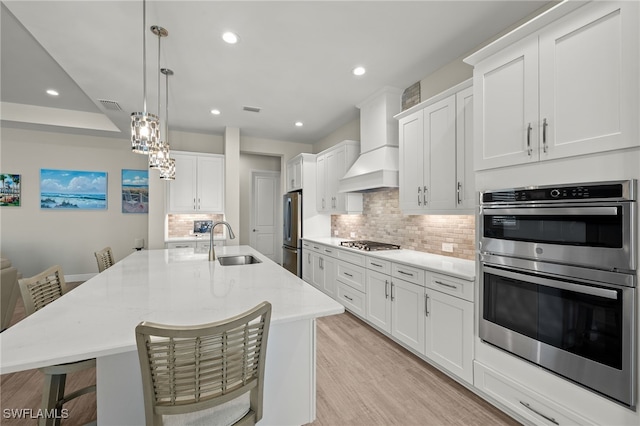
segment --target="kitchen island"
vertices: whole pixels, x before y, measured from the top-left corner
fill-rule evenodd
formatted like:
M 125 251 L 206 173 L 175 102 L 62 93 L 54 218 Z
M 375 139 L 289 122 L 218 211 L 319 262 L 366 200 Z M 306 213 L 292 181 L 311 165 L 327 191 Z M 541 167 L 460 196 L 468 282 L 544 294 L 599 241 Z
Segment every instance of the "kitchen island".
M 267 299 L 273 306 L 266 362 L 263 425 L 286 425 L 311 423 L 315 418 L 315 318 L 344 312 L 344 307 L 248 246 L 230 246 L 216 248 L 218 257 L 251 254 L 262 263 L 222 267 L 219 261 L 209 262 L 206 253 L 194 253 L 194 249 L 152 250 L 135 252 L 64 296 L 0 334 L 0 373 L 5 374 L 55 364 L 97 358 L 98 425 L 144 424 L 144 407 L 134 330 L 136 325 L 143 321 L 180 325 L 199 324 L 225 319 L 245 311 Z

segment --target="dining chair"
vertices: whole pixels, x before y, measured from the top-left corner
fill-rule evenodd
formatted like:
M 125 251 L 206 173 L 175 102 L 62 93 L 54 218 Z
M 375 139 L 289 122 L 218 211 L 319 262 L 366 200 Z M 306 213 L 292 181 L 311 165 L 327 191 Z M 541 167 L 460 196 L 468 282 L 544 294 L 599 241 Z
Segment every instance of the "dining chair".
M 114 263 L 112 251 L 110 247 L 105 247 L 105 248 L 94 253 L 97 261 L 99 272 L 102 272 L 113 265 Z
M 142 377 L 146 425 L 255 425 L 263 416 L 263 389 L 266 351 L 271 314 L 271 303 L 263 302 L 248 311 L 228 319 L 212 323 L 190 326 L 177 326 L 143 322 L 136 327 L 135 332 Z
M 39 419 L 39 425 L 59 425 L 62 417 L 62 406 L 71 400 L 88 393 L 96 391 L 96 386 L 92 385 L 65 395 L 66 375 L 70 373 L 96 367 L 96 359 L 90 359 L 81 361 L 55 365 L 39 368 L 45 375 L 42 400 L 42 411 L 47 414 Z M 19 285 L 27 316 L 43 308 L 64 295 L 68 290 L 61 267 L 56 265 L 32 277 L 19 279 Z M 55 411 L 56 416 L 49 416 Z

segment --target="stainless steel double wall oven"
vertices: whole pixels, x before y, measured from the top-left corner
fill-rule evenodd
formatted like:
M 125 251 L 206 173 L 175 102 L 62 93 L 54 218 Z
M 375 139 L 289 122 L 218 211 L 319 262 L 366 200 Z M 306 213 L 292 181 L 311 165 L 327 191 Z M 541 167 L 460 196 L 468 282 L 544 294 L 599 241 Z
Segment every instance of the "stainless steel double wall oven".
M 637 404 L 635 392 L 637 376 L 636 355 L 637 184 L 635 180 L 555 186 L 546 186 L 481 192 L 480 221 L 480 312 L 479 331 L 481 339 L 632 408 Z

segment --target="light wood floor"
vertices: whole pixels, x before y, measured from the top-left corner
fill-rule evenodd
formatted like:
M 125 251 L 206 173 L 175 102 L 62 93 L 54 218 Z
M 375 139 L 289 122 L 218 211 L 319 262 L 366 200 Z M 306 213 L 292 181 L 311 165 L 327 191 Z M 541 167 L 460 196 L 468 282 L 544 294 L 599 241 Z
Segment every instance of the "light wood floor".
M 349 313 L 321 318 L 317 322 L 317 418 L 311 426 L 376 425 L 493 425 L 519 425 L 515 421 L 451 379 L 368 326 Z M 42 387 L 42 375 L 37 369 L 0 376 L 0 405 L 3 409 L 32 409 L 34 413 L 39 409 Z M 94 393 L 81 397 L 65 405 L 69 412 L 69 418 L 62 421 L 62 425 L 71 426 L 84 424 L 96 418 L 96 403 Z M 73 390 L 95 382 L 95 370 L 69 375 L 67 389 Z M 10 426 L 38 424 L 32 419 L 6 419 L 0 414 L 0 424 Z M 24 318 L 24 308 L 20 299 L 11 324 Z

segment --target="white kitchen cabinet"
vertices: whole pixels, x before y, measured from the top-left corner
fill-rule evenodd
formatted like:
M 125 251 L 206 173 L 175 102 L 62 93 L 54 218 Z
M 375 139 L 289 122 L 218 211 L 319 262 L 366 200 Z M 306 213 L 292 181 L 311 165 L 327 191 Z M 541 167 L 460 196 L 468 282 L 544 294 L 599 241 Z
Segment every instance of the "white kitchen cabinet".
M 424 287 L 374 271 L 366 270 L 366 316 L 367 320 L 382 330 L 390 334 L 407 346 L 421 353 L 424 353 L 425 336 L 424 331 L 425 327 L 424 312 Z
M 299 190 L 302 190 L 303 186 L 303 176 L 302 172 L 303 164 L 303 158 L 302 153 L 287 162 L 286 167 L 286 182 L 287 192 Z
M 475 129 L 475 170 L 481 170 L 600 152 L 638 146 L 639 81 L 637 74 L 639 43 L 638 2 L 593 2 L 579 8 L 509 46 L 491 54 L 491 45 L 465 60 L 474 65 Z M 526 31 L 526 24 L 524 29 L 516 29 L 510 37 L 516 37 L 519 31 Z
M 363 205 L 362 194 L 358 193 L 338 193 L 339 181 L 344 175 L 357 158 L 359 153 L 359 142 L 346 140 L 318 154 L 316 158 L 316 170 L 317 174 L 316 185 L 316 208 L 318 212 L 332 214 L 362 213 Z
M 473 140 L 473 96 L 470 80 L 446 91 L 396 116 L 399 120 L 400 160 L 400 208 L 404 214 L 423 214 L 428 213 L 445 214 L 449 213 L 456 214 L 471 212 L 475 203 L 474 194 L 475 188 L 472 164 Z
M 313 266 L 314 264 L 312 258 L 313 252 L 308 248 L 304 245 L 309 243 L 303 243 L 302 254 L 302 278 L 305 282 L 313 284 Z
M 332 257 L 333 249 L 319 244 L 312 244 L 312 250 L 309 258 L 312 265 L 311 284 L 327 294 L 335 298 L 336 292 L 336 259 Z
M 168 213 L 224 213 L 224 156 L 212 154 L 201 154 L 172 152 L 176 162 L 176 179 L 167 185 L 168 197 Z
M 473 384 L 473 342 L 474 306 L 471 302 L 427 288 L 425 299 L 426 306 L 425 313 L 426 317 L 425 328 L 425 356 L 455 375 L 469 383 Z

